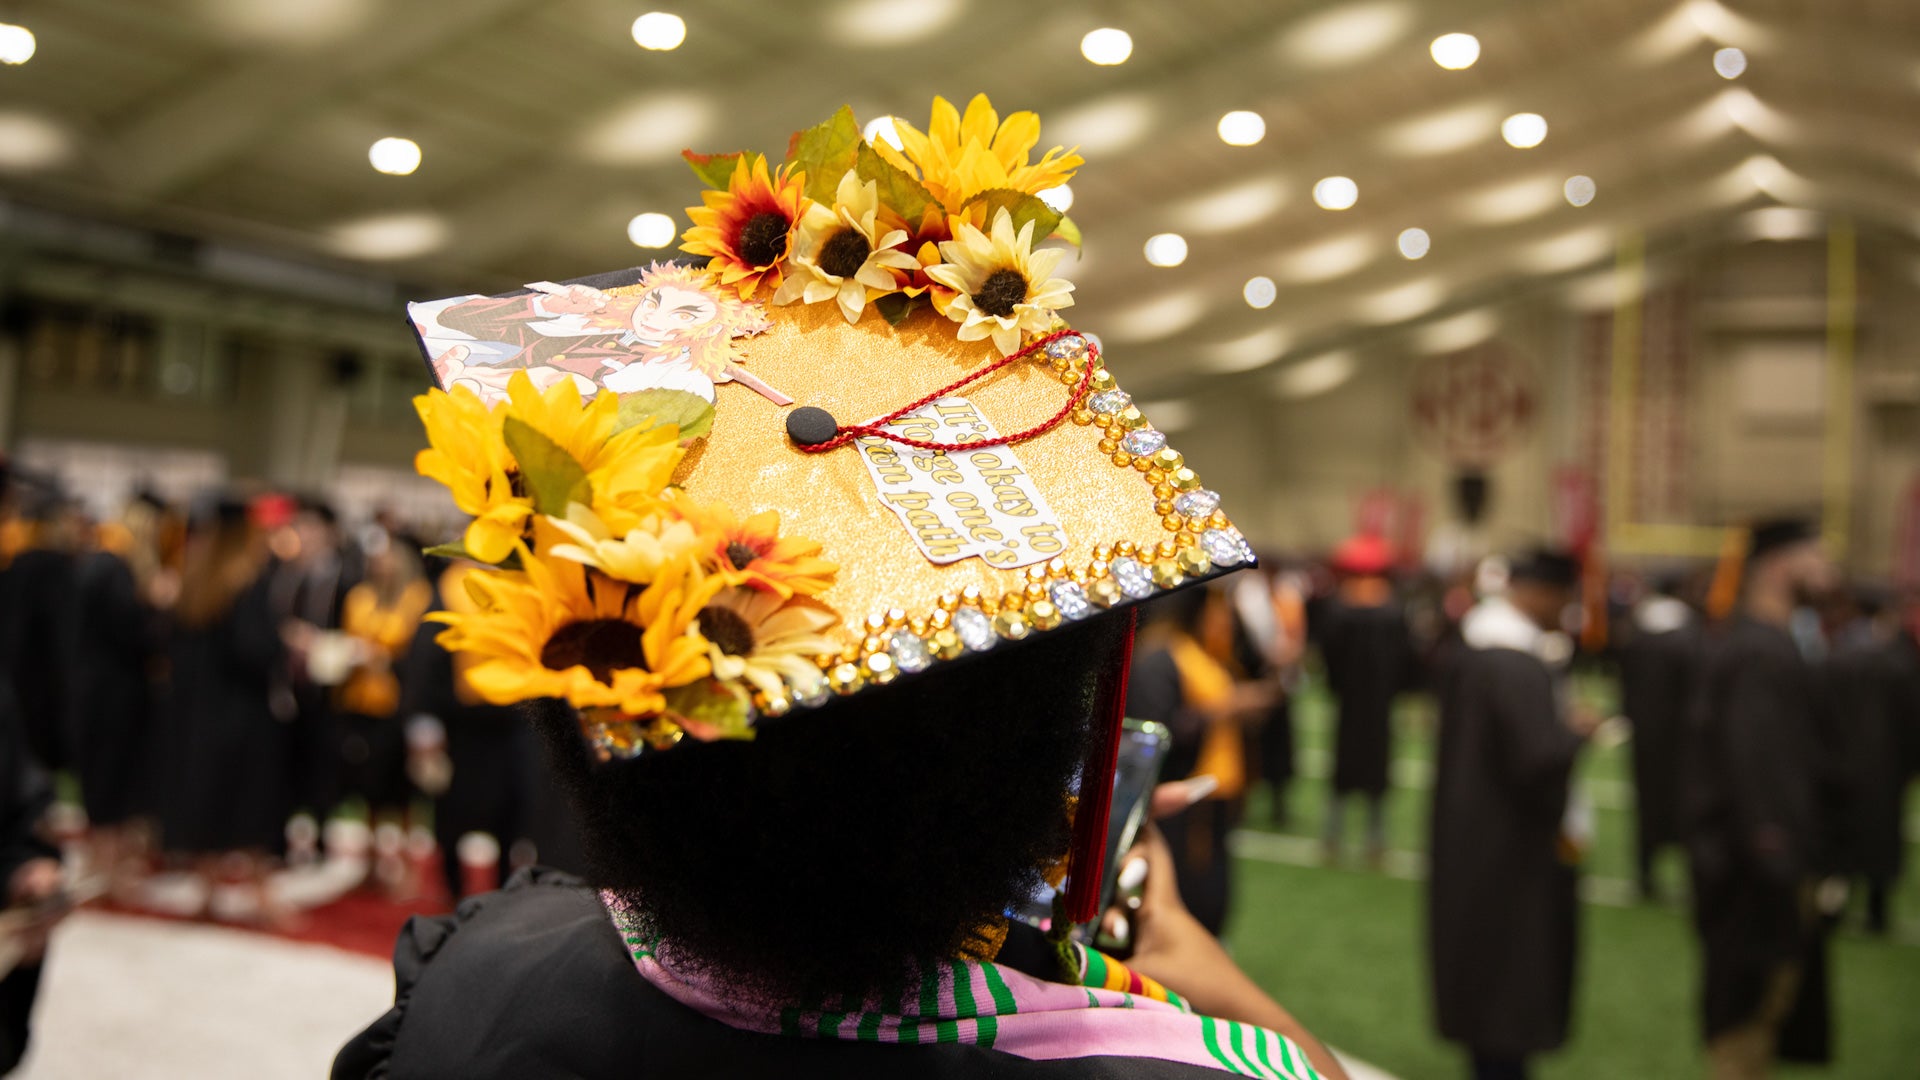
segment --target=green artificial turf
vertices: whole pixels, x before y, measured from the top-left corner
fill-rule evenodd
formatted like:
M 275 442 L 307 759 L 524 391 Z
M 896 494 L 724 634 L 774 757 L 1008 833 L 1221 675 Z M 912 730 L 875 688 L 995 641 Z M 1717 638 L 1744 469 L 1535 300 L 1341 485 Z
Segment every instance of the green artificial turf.
M 1426 983 L 1421 882 L 1405 878 L 1406 856 L 1390 860 L 1387 874 L 1365 869 L 1359 856 L 1362 818 L 1357 804 L 1348 814 L 1345 856 L 1335 868 L 1240 858 L 1227 940 L 1250 974 L 1319 1034 L 1344 1050 L 1408 1080 L 1467 1075 L 1463 1054 L 1434 1036 Z M 1675 854 L 1657 868 L 1665 899 L 1654 904 L 1587 904 L 1584 911 L 1574 1033 L 1567 1048 L 1540 1061 L 1537 1075 L 1547 1079 L 1704 1076 L 1697 1026 L 1697 947 L 1681 906 L 1685 869 Z M 1828 1068 L 1781 1068 L 1779 1076 L 1874 1080 L 1920 1076 L 1920 876 L 1910 871 L 1896 900 L 1896 939 L 1869 938 L 1859 930 L 1857 909 L 1835 936 L 1831 955 L 1837 1061 Z M 1588 876 L 1615 887 L 1633 877 L 1633 824 L 1626 746 L 1589 749 L 1579 773 L 1596 788 L 1595 837 L 1584 868 Z M 1397 717 L 1396 786 L 1389 801 L 1389 847 L 1400 853 L 1424 849 L 1427 793 L 1418 781 L 1431 757 L 1431 702 L 1412 696 L 1404 699 Z M 1296 703 L 1297 737 L 1306 774 L 1288 789 L 1288 821 L 1280 831 L 1317 842 L 1325 815 L 1324 755 L 1330 747 L 1331 707 L 1324 694 L 1310 685 Z M 1248 826 L 1267 829 L 1268 793 L 1258 787 L 1248 800 Z M 1577 693 L 1604 706 L 1613 690 L 1603 679 L 1588 679 Z

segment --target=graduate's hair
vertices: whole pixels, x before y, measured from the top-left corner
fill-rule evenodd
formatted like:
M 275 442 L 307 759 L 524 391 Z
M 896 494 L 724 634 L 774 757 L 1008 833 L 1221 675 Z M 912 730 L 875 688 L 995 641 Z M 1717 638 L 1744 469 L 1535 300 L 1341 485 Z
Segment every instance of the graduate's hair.
M 570 709 L 552 702 L 530 706 L 579 813 L 595 884 L 620 894 L 673 950 L 677 963 L 699 963 L 740 990 L 790 1002 L 840 1002 L 844 996 L 901 993 L 1019 899 L 1032 895 L 1069 844 L 1068 793 L 1086 745 L 1099 684 L 1119 661 L 1124 619 L 1110 617 L 1070 625 L 978 658 L 938 665 L 933 670 L 764 725 L 754 741 L 684 742 L 665 752 L 602 764 L 590 759 Z

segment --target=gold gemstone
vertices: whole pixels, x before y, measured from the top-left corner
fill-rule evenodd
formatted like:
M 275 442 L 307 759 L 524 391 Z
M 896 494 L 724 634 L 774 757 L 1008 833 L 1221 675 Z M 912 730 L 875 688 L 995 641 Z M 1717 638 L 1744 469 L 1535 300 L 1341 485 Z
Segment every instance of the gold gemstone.
M 1106 414 L 1095 414 L 1093 425 L 1103 430 L 1111 427 L 1113 422 L 1112 417 Z
M 1066 385 L 1071 386 L 1076 385 L 1080 379 L 1080 374 L 1070 369 L 1060 373 L 1058 377 L 1060 382 Z
M 1076 425 L 1083 426 L 1088 426 L 1092 424 L 1094 415 L 1091 411 L 1083 407 L 1075 409 L 1072 413 L 1071 418 Z
M 848 645 L 839 652 L 838 659 L 840 663 L 857 663 L 860 658 L 860 651 L 858 645 Z
M 1163 516 L 1173 514 L 1175 510 L 1174 503 L 1169 499 L 1159 499 L 1155 505 L 1155 512 Z
M 951 625 L 952 613 L 943 608 L 934 611 L 929 619 L 928 625 L 937 630 Z
M 891 628 L 899 628 L 907 622 L 907 615 L 903 608 L 894 607 L 889 609 L 886 614 L 886 625 Z
M 1109 607 L 1121 601 L 1123 594 L 1117 583 L 1112 578 L 1104 577 L 1087 583 L 1085 590 L 1089 600 L 1102 608 Z
M 1216 510 L 1211 516 L 1209 520 L 1214 527 L 1221 528 L 1226 528 L 1230 526 L 1230 522 L 1223 511 Z
M 960 655 L 964 650 L 964 645 L 956 631 L 949 628 L 935 631 L 928 639 L 929 648 L 939 659 L 950 660 Z
M 1042 582 L 1031 582 L 1025 586 L 1024 593 L 1025 599 L 1030 602 L 1044 599 L 1048 595 L 1046 585 Z
M 1038 600 L 1029 606 L 1026 612 L 1027 617 L 1034 627 L 1040 630 L 1050 630 L 1060 625 L 1063 617 L 1059 610 L 1050 601 Z
M 1146 476 L 1147 481 L 1157 488 L 1165 483 L 1166 479 L 1166 472 L 1157 466 L 1148 469 Z
M 1104 578 L 1109 572 L 1109 562 L 1103 559 L 1097 559 L 1089 565 L 1087 573 L 1090 578 Z
M 1048 575 L 1052 577 L 1059 577 L 1068 572 L 1068 565 L 1064 559 L 1056 556 L 1047 563 L 1045 568 Z
M 1170 477 L 1170 482 L 1174 488 L 1180 491 L 1194 490 L 1200 486 L 1200 481 L 1196 473 L 1190 468 L 1183 467 L 1174 471 Z
M 1175 537 L 1176 542 L 1183 550 L 1197 545 L 1198 541 L 1197 534 L 1191 531 L 1184 531 Z
M 1045 565 L 1035 564 L 1026 568 L 1024 572 L 1024 577 L 1030 582 L 1039 582 L 1044 581 L 1047 575 L 1047 571 Z
M 792 704 L 790 699 L 782 695 L 766 698 L 760 707 L 760 713 L 770 717 L 781 717 L 791 711 Z
M 1132 462 L 1132 466 L 1136 469 L 1144 473 L 1152 467 L 1152 463 L 1151 459 L 1144 457 L 1137 457 Z
M 878 652 L 866 658 L 865 664 L 870 680 L 877 685 L 884 685 L 894 680 L 900 672 L 889 652 Z
M 1176 552 L 1176 544 L 1170 539 L 1163 539 L 1156 546 L 1156 555 L 1161 558 L 1168 558 L 1173 556 Z
M 1098 447 L 1101 452 L 1107 454 L 1111 454 L 1116 453 L 1119 449 L 1119 441 L 1111 438 L 1104 438 L 1099 441 Z
M 834 693 L 844 696 L 855 692 L 865 686 L 865 677 L 860 665 L 848 662 L 836 665 L 828 675 L 829 684 Z
M 884 651 L 885 647 L 883 639 L 877 635 L 870 635 L 863 639 L 860 649 L 862 655 L 871 655 Z
M 960 601 L 969 605 L 977 604 L 981 601 L 983 593 L 980 587 L 976 585 L 967 585 L 960 594 Z
M 1024 594 L 1017 590 L 1011 590 L 1002 595 L 999 606 L 1003 610 L 1019 610 L 1024 606 L 1025 598 Z
M 869 633 L 876 633 L 885 628 L 886 624 L 885 615 L 878 613 L 873 613 L 865 618 L 865 627 Z
M 1117 555 L 1124 556 L 1132 556 L 1136 554 L 1137 550 L 1137 546 L 1131 541 L 1124 541 L 1117 544 L 1114 549 Z
M 1151 576 L 1156 585 L 1164 589 L 1172 589 L 1181 584 L 1185 576 L 1173 560 L 1162 560 L 1151 563 Z
M 1153 464 L 1157 467 L 1171 472 L 1179 469 L 1184 463 L 1184 458 L 1179 452 L 1170 448 L 1164 448 L 1153 456 Z
M 1135 430 L 1146 426 L 1147 420 L 1136 406 L 1130 405 L 1115 417 L 1116 423 L 1128 430 Z
M 950 613 L 959 606 L 960 598 L 957 594 L 948 593 L 941 596 L 937 602 L 939 607 Z
M 908 620 L 907 629 L 916 636 L 923 637 L 927 635 L 929 624 L 927 619 L 915 617 Z
M 1116 466 L 1125 467 L 1130 466 L 1132 459 L 1129 454 L 1122 452 L 1117 452 L 1113 454 L 1111 459 Z
M 1197 577 L 1204 575 L 1211 570 L 1210 560 L 1202 548 L 1188 540 L 1187 545 L 1180 547 L 1175 557 L 1176 562 L 1187 575 Z
M 1031 626 L 1023 615 L 1015 611 L 1004 611 L 994 617 L 992 625 L 995 631 L 1000 637 L 1012 641 L 1020 641 L 1030 635 Z
M 1174 497 L 1175 492 L 1171 485 L 1164 482 L 1164 476 L 1161 481 L 1157 481 L 1153 490 L 1157 499 L 1170 500 Z
M 1116 384 L 1112 374 L 1103 370 L 1097 370 L 1090 384 L 1090 389 L 1096 392 L 1102 392 L 1113 389 Z
M 1178 515 L 1168 515 L 1162 518 L 1163 528 L 1171 532 L 1177 532 L 1184 528 L 1186 520 Z
M 1093 558 L 1098 561 L 1104 562 L 1110 560 L 1112 556 L 1112 549 L 1107 545 L 1096 545 L 1093 552 Z

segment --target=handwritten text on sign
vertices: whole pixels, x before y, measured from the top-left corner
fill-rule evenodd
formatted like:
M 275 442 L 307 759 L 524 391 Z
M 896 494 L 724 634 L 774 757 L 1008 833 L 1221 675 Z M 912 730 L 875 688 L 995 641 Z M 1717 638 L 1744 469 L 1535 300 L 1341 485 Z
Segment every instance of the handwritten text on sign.
M 1010 448 L 1004 445 L 949 451 L 936 451 L 901 445 L 874 436 L 856 440 L 882 501 L 899 516 L 925 557 L 939 565 L 977 556 L 993 567 L 1013 568 L 1047 560 L 1065 551 L 1065 531 Z M 976 443 L 998 437 L 997 431 L 968 399 L 950 395 L 887 424 L 889 431 L 909 439 L 948 444 Z

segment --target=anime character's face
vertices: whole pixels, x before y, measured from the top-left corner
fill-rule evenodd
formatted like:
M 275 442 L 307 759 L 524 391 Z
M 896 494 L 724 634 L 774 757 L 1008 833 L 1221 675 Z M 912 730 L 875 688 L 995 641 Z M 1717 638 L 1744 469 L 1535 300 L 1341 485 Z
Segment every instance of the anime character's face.
M 719 312 L 715 301 L 701 292 L 672 285 L 661 285 L 645 294 L 635 309 L 632 324 L 636 333 L 656 341 L 689 335 L 713 321 Z

